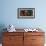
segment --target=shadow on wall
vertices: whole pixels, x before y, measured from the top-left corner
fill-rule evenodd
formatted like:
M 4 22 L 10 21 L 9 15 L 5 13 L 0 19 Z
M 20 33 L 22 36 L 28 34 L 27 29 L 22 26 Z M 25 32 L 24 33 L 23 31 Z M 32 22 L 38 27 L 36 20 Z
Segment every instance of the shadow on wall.
M 0 24 L 0 43 L 2 43 L 2 38 L 3 34 L 1 33 L 6 32 L 6 29 L 4 31 L 4 28 L 7 28 L 5 26 L 4 24 Z

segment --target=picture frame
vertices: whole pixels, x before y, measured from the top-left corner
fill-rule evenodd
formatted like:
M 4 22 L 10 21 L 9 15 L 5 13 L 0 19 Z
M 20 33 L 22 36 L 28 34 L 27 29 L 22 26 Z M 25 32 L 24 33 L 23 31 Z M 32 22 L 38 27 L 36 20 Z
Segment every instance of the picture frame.
M 19 15 L 17 17 L 20 19 L 34 19 L 35 17 L 35 8 L 18 8 L 17 14 Z

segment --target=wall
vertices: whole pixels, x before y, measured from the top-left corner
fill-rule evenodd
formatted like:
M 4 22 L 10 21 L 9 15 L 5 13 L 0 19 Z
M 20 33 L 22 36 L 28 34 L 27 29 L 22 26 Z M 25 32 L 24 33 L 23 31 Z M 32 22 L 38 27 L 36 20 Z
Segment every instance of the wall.
M 0 24 L 1 26 L 0 27 L 5 27 L 9 25 L 9 24 L 13 24 L 16 28 L 28 28 L 31 27 L 29 28 L 34 27 L 38 27 L 42 28 L 46 33 L 46 7 L 45 3 L 46 5 L 46 0 L 0 0 Z M 17 16 L 17 8 L 35 8 L 35 19 L 18 19 Z
M 0 20 L 0 24 L 4 24 L 6 26 L 10 24 L 12 24 L 16 26 L 14 27 L 20 28 L 24 28 L 35 27 L 39 27 L 39 24 L 41 28 L 42 26 L 44 30 L 46 27 L 45 23 L 46 25 L 46 20 L 45 22 L 46 18 L 46 8 L 45 4 L 46 4 L 45 0 L 1 0 L 1 11 Z M 17 8 L 35 8 L 35 19 L 18 19 L 17 16 Z

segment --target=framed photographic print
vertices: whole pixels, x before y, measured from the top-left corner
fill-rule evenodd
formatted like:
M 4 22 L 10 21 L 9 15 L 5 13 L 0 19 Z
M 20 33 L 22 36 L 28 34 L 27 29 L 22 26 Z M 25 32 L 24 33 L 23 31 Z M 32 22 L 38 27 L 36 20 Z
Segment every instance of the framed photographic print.
M 25 19 L 27 18 L 31 19 L 35 18 L 35 8 L 18 8 L 17 14 L 19 15 L 16 17 L 24 19 L 23 18 Z

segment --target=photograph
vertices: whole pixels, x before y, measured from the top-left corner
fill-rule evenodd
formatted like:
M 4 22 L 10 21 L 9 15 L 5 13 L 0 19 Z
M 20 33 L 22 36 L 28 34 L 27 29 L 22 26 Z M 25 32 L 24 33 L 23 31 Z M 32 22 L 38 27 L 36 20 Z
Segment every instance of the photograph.
M 35 8 L 18 8 L 18 12 L 17 15 L 18 13 L 18 18 L 35 18 Z

